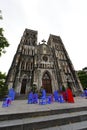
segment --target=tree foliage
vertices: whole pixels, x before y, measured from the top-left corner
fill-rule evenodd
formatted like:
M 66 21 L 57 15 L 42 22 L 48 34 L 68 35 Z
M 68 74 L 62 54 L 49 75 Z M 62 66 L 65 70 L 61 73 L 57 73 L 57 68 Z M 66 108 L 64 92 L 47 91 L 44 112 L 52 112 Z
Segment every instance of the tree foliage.
M 6 85 L 5 86 L 6 74 L 1 72 L 0 73 L 0 98 L 1 98 L 5 95 L 7 94 L 8 89 Z
M 4 72 L 3 74 L 0 70 L 0 98 L 2 98 L 6 93 L 7 95 L 7 91 L 8 89 L 6 85 L 5 86 L 6 75 Z M 9 46 L 9 44 L 7 40 L 4 36 L 3 32 L 3 28 L 0 28 L 0 56 L 7 51 L 5 51 L 5 48 Z M 0 11 L 0 21 L 2 19 L 1 10 Z
M 87 73 L 84 71 L 78 71 L 78 76 L 83 87 L 83 89 L 87 88 Z
M 6 52 L 5 49 L 5 48 L 9 46 L 9 43 L 8 43 L 6 38 L 4 37 L 3 32 L 3 28 L 0 28 L 0 56 L 3 55 L 1 54 Z

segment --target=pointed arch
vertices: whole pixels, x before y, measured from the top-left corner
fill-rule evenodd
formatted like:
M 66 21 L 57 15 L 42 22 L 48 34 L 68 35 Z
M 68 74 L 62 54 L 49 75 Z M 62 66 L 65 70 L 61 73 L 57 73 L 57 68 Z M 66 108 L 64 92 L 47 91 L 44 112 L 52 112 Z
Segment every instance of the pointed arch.
M 22 81 L 21 90 L 20 94 L 21 92 L 21 94 L 25 94 L 26 90 L 27 79 L 25 77 Z
M 21 89 L 20 93 L 23 94 L 27 93 L 26 92 L 26 88 L 27 80 L 28 76 L 25 74 L 22 76 L 22 80 Z

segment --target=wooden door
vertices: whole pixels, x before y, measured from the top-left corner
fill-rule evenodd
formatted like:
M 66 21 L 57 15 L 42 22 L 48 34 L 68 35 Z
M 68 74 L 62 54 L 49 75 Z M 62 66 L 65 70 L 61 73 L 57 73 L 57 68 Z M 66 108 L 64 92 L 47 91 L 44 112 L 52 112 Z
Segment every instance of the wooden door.
M 42 85 L 46 91 L 46 93 L 52 93 L 52 92 L 51 79 L 48 73 L 46 72 L 43 76 L 42 81 Z

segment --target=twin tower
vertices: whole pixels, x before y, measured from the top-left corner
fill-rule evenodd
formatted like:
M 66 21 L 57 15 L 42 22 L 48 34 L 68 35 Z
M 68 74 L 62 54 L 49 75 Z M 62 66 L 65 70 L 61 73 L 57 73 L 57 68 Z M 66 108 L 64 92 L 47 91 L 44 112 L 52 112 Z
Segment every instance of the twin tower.
M 73 94 L 76 94 L 83 90 L 82 89 L 82 88 L 78 78 L 68 54 L 62 41 L 60 37 L 58 36 L 52 35 L 50 34 L 49 38 L 47 42 L 47 44 L 43 39 L 42 43 L 37 44 L 37 36 L 38 32 L 33 30 L 27 29 L 25 29 L 25 30 L 22 37 L 17 49 L 16 53 L 14 56 L 10 69 L 9 69 L 6 81 L 7 86 L 8 84 L 8 88 L 9 88 L 13 87 L 17 93 L 23 94 L 27 94 L 32 88 L 34 86 L 36 86 L 38 91 L 39 91 L 42 86 L 46 91 L 47 93 L 51 93 L 55 90 L 59 90 L 59 91 L 63 89 L 62 87 L 68 88 L 67 87 L 67 86 L 71 87 Z

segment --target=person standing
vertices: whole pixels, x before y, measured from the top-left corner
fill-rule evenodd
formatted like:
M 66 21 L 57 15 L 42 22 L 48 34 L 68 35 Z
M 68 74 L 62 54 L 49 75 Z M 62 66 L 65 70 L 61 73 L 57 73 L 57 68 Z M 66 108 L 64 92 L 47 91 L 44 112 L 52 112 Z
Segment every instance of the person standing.
M 70 103 L 74 103 L 75 102 L 74 99 L 72 91 L 70 87 L 68 87 L 66 91 L 67 95 L 67 102 Z

